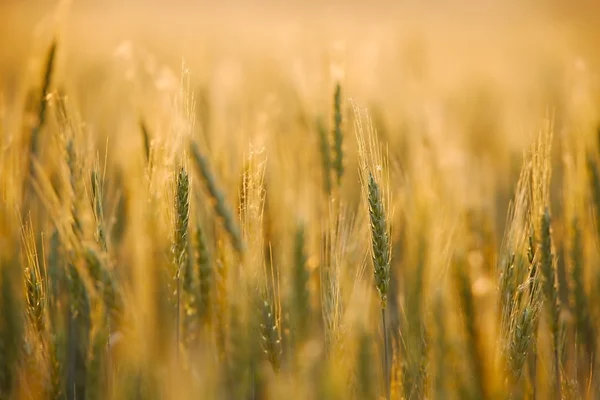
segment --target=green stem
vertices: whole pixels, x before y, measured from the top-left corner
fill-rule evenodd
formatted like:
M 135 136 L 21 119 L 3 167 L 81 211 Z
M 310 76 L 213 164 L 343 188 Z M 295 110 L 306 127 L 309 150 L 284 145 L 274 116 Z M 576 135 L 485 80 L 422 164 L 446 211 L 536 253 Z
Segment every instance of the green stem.
M 179 270 L 176 277 L 177 281 L 177 307 L 176 314 L 177 312 L 176 319 L 176 358 L 177 364 L 179 361 L 180 336 L 180 297 L 181 282 Z
M 384 355 L 383 359 L 384 367 L 384 380 L 385 394 L 385 398 L 389 400 L 390 398 L 390 383 L 389 360 L 388 337 L 388 333 L 386 317 L 386 310 L 384 306 L 381 310 L 382 312 L 383 338 L 384 342 Z

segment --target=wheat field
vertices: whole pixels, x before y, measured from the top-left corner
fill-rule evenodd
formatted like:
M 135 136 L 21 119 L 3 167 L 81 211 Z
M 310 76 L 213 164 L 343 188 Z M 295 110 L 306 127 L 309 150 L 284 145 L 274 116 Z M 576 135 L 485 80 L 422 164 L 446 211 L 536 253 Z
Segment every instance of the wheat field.
M 596 355 L 600 302 L 600 54 L 597 44 L 599 8 L 594 2 L 441 0 L 427 2 L 230 0 L 213 4 L 206 2 L 4 0 L 0 5 L 0 399 L 600 399 L 600 358 Z

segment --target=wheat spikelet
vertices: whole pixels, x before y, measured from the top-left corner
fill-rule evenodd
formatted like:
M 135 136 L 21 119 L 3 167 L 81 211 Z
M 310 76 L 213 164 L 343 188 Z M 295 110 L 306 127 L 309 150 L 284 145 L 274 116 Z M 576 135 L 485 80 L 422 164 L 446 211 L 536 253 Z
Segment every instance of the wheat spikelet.
M 88 349 L 86 371 L 85 394 L 85 399 L 97 399 L 105 397 L 109 391 L 105 365 L 107 358 L 107 350 L 106 345 L 109 339 L 109 332 L 105 313 L 102 304 L 96 304 L 91 315 L 90 345 Z
M 46 316 L 47 290 L 46 283 L 39 264 L 37 251 L 32 223 L 29 221 L 26 226 L 22 226 L 22 236 L 23 250 L 26 262 L 24 270 L 26 302 L 27 304 L 27 313 L 31 323 L 34 327 L 39 335 L 43 335 L 46 327 Z
M 71 211 L 72 225 L 72 233 L 75 239 L 76 240 L 82 237 L 83 231 L 82 223 L 79 218 L 79 214 L 80 184 L 79 186 L 80 178 L 79 167 L 77 157 L 75 151 L 73 139 L 69 139 L 67 143 L 66 156 L 67 157 L 66 161 L 68 169 L 68 173 L 70 186 Z
M 317 132 L 319 136 L 319 149 L 321 157 L 323 182 L 323 190 L 328 197 L 331 193 L 331 189 L 332 185 L 331 180 L 331 172 L 332 168 L 331 163 L 330 147 L 329 140 L 326 129 L 322 120 L 317 118 L 316 126 Z
M 205 183 L 207 189 L 214 202 L 214 207 L 217 214 L 222 220 L 223 224 L 231 239 L 235 249 L 240 253 L 244 251 L 244 246 L 239 229 L 230 210 L 226 205 L 224 196 L 218 187 L 214 176 L 209 167 L 208 162 L 205 157 L 201 154 L 196 143 L 192 141 L 191 146 L 191 151 L 193 159 Z
M 188 258 L 188 230 L 190 210 L 189 187 L 189 180 L 187 172 L 182 166 L 179 170 L 176 182 L 175 211 L 175 221 L 173 247 L 172 250 L 174 259 L 173 262 L 176 268 L 176 279 L 182 279 L 184 291 L 190 291 L 193 280 L 192 273 L 189 267 Z
M 521 391 L 519 382 L 523 373 L 532 342 L 536 333 L 537 323 L 541 306 L 540 296 L 537 289 L 532 292 L 528 292 L 526 296 L 520 304 L 515 305 L 515 309 L 511 320 L 508 362 L 512 387 L 513 395 L 517 396 Z M 526 290 L 526 286 L 520 290 Z
M 553 252 L 551 225 L 551 217 L 548 209 L 546 208 L 541 218 L 540 249 L 540 271 L 542 278 L 542 286 L 548 313 L 551 332 L 553 337 L 553 343 L 555 383 L 557 386 L 558 398 L 562 398 L 561 389 L 562 384 L 560 355 L 561 341 L 560 311 L 561 307 L 560 303 L 558 282 L 556 274 L 556 263 Z
M 146 162 L 149 166 L 151 159 L 151 142 L 150 133 L 144 119 L 140 119 L 139 124 L 140 130 L 142 134 L 143 146 L 144 154 Z
M 390 276 L 390 257 L 389 242 L 386 217 L 380 189 L 372 174 L 369 172 L 368 183 L 368 191 L 369 213 L 371 224 L 372 254 L 374 270 L 375 284 L 380 295 L 382 304 L 382 309 L 386 307 Z
M 282 346 L 281 336 L 275 308 L 266 296 L 263 296 L 262 309 L 262 318 L 260 327 L 263 350 L 274 371 L 278 373 L 281 366 Z
M 587 233 L 582 215 L 586 207 L 586 190 L 587 182 L 585 161 L 586 163 L 586 155 L 585 142 L 577 135 L 565 137 L 563 161 L 566 172 L 566 177 L 563 183 L 564 211 L 563 226 L 566 232 L 565 250 L 567 254 L 566 261 L 567 288 L 569 293 L 567 307 L 574 317 L 573 332 L 576 338 L 574 360 L 574 374 L 579 382 L 579 389 L 582 394 L 592 382 L 594 378 L 590 378 L 595 358 L 596 345 L 595 328 L 591 312 L 589 298 L 586 292 L 585 277 L 586 264 L 590 263 L 585 238 Z M 569 362 L 568 355 L 564 355 L 565 362 Z
M 107 243 L 104 225 L 103 196 L 103 187 L 98 169 L 99 168 L 93 168 L 91 176 L 91 187 L 92 207 L 93 213 L 96 223 L 96 239 L 103 251 L 107 251 Z
M 181 167 L 178 173 L 176 183 L 175 206 L 175 218 L 174 237 L 172 246 L 173 262 L 175 269 L 174 279 L 176 280 L 176 291 L 175 295 L 176 309 L 176 331 L 177 355 L 179 355 L 179 345 L 181 338 L 180 328 L 181 326 L 180 317 L 181 319 L 182 287 L 187 293 L 191 292 L 193 278 L 188 260 L 188 235 L 189 213 L 189 179 L 185 168 Z
M 346 220 L 346 209 L 340 205 L 337 209 L 331 205 L 322 236 L 320 260 L 320 295 L 321 309 L 324 326 L 324 334 L 326 353 L 330 355 L 341 346 L 343 335 L 343 325 L 344 305 L 342 299 L 342 288 L 341 284 L 342 274 L 342 261 L 347 243 Z
M 332 167 L 336 178 L 337 186 L 341 185 L 341 181 L 344 173 L 344 160 L 343 143 L 342 120 L 342 111 L 341 88 L 340 84 L 336 82 L 334 93 L 334 109 L 333 148 Z
M 52 78 L 55 67 L 55 61 L 57 49 L 57 41 L 55 38 L 49 47 L 46 60 L 43 77 L 42 87 L 40 93 L 37 121 L 31 132 L 28 159 L 28 163 L 26 166 L 27 172 L 25 176 L 26 182 L 29 180 L 29 175 L 34 173 L 33 163 L 35 158 L 38 156 L 39 138 L 40 133 L 46 122 L 47 112 L 47 100 L 50 90 Z M 24 196 L 28 195 L 24 192 Z
M 226 341 L 227 333 L 229 293 L 228 289 L 229 261 L 226 252 L 226 246 L 220 239 L 217 243 L 215 266 L 215 317 L 215 328 L 217 339 L 217 346 L 220 357 L 225 357 L 226 353 Z
M 305 251 L 305 238 L 304 227 L 302 226 L 297 229 L 294 242 L 293 275 L 293 297 L 292 301 L 294 313 L 293 320 L 293 328 L 294 335 L 297 335 L 298 340 L 304 339 L 310 327 L 310 313 L 311 315 L 310 295 L 308 286 L 309 282 L 309 273 L 307 269 L 307 257 Z
M 195 230 L 195 262 L 198 273 L 199 280 L 198 309 L 198 316 L 202 322 L 210 323 L 211 316 L 212 300 L 213 274 L 212 266 L 204 232 L 201 226 L 198 223 Z
M 570 276 L 572 284 L 572 300 L 576 318 L 577 330 L 582 337 L 582 341 L 586 346 L 590 354 L 596 348 L 594 330 L 589 310 L 588 300 L 585 289 L 584 279 L 584 264 L 583 257 L 584 251 L 582 247 L 583 243 L 581 228 L 578 219 L 574 219 L 572 223 L 573 241 L 571 251 L 571 265 Z
M 119 313 L 123 307 L 119 289 L 109 268 L 105 254 L 99 253 L 93 246 L 85 245 L 83 249 L 83 255 L 86 261 L 88 268 L 89 276 L 92 280 L 98 295 L 104 302 L 103 306 L 106 313 Z

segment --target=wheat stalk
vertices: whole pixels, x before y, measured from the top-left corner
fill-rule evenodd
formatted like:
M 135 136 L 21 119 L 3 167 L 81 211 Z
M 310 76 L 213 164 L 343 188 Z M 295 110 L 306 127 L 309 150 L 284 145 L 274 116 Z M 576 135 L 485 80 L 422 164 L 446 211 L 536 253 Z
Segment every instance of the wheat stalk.
M 370 248 L 374 274 L 375 286 L 379 294 L 381 307 L 381 318 L 383 329 L 383 354 L 384 376 L 386 398 L 390 399 L 390 371 L 388 333 L 388 329 L 386 317 L 386 310 L 390 278 L 391 252 L 391 238 L 389 224 L 390 216 L 388 208 L 390 203 L 389 187 L 381 187 L 389 184 L 389 178 L 382 173 L 387 172 L 387 159 L 382 156 L 382 152 L 376 134 L 369 119 L 366 132 L 362 127 L 362 116 L 355 106 L 355 124 L 359 155 L 360 177 L 369 217 L 369 227 L 371 242 Z

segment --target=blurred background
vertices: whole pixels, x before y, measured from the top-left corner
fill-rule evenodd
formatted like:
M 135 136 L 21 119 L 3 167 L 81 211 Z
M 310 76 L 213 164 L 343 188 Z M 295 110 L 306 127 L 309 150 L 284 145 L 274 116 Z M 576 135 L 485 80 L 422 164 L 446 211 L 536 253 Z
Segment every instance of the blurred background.
M 132 78 L 132 74 L 170 72 L 178 79 L 182 61 L 188 66 L 195 85 L 201 86 L 208 82 L 232 86 L 241 91 L 247 86 L 255 86 L 249 101 L 258 102 L 282 87 L 275 81 L 285 80 L 307 103 L 316 104 L 329 99 L 332 63 L 341 63 L 347 95 L 365 102 L 379 102 L 388 113 L 397 114 L 403 109 L 435 98 L 447 105 L 458 98 L 484 106 L 488 102 L 499 101 L 492 106 L 505 107 L 516 117 L 537 113 L 548 104 L 545 91 L 561 91 L 583 77 L 596 86 L 598 65 L 597 26 L 600 9 L 593 1 L 554 1 L 506 2 L 462 0 L 412 1 L 253 1 L 229 0 L 217 2 L 195 1 L 32 1 L 2 0 L 0 4 L 0 84 L 5 97 L 16 98 L 36 74 L 49 42 L 56 36 L 60 41 L 58 76 L 69 77 L 70 84 L 78 90 L 81 100 L 106 95 L 103 89 L 110 83 L 125 84 L 107 80 L 109 74 Z M 143 71 L 133 71 L 126 58 L 133 59 Z M 128 99 L 118 96 L 109 100 L 128 103 Z
M 553 114 L 558 133 L 566 123 L 572 131 L 591 132 L 598 122 L 600 54 L 597 46 L 599 7 L 592 1 L 473 1 L 469 0 L 395 1 L 254 1 L 228 0 L 219 2 L 197 1 L 0 1 L 0 110 L 4 109 L 4 132 L 17 132 L 21 115 L 7 110 L 38 99 L 33 94 L 39 84 L 49 44 L 56 38 L 58 45 L 54 85 L 70 95 L 79 113 L 102 144 L 108 136 L 113 157 L 126 163 L 128 151 L 138 151 L 138 120 L 143 117 L 153 130 L 163 130 L 172 123 L 172 95 L 179 90 L 183 70 L 189 73 L 200 129 L 217 139 L 263 129 L 280 134 L 312 125 L 315 117 L 329 114 L 334 81 L 341 81 L 348 115 L 352 114 L 349 99 L 370 110 L 376 129 L 384 133 L 390 146 L 397 148 L 407 132 L 437 146 L 440 166 L 449 173 L 452 184 L 472 185 L 478 179 L 483 186 L 489 180 L 507 189 L 516 182 L 525 140 L 537 132 L 544 117 Z M 504 219 L 504 207 L 500 207 L 498 220 Z
M 538 130 L 541 117 L 552 114 L 558 127 L 577 120 L 577 129 L 588 132 L 597 125 L 600 61 L 597 43 L 600 7 L 592 1 L 553 1 L 507 2 L 459 0 L 407 1 L 254 1 L 228 0 L 219 2 L 197 1 L 29 1 L 3 0 L 0 4 L 0 97 L 5 109 L 25 103 L 39 82 L 49 44 L 55 39 L 59 42 L 54 84 L 74 98 L 82 118 L 101 137 L 110 136 L 117 153 L 130 151 L 130 132 L 136 132 L 140 115 L 154 128 L 169 123 L 171 94 L 179 89 L 183 69 L 189 73 L 201 128 L 214 136 L 231 135 L 261 124 L 261 115 L 269 120 L 273 130 L 286 131 L 290 112 L 306 123 L 318 115 L 328 115 L 334 81 L 341 81 L 345 98 L 370 109 L 377 129 L 389 133 L 391 146 L 403 131 L 423 137 L 446 151 L 438 152 L 442 166 L 464 163 L 464 151 L 476 158 L 479 166 L 497 171 L 521 164 L 507 162 L 521 154 L 525 140 Z M 19 127 L 19 113 L 5 112 L 6 133 Z

